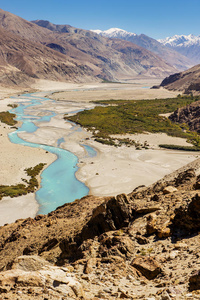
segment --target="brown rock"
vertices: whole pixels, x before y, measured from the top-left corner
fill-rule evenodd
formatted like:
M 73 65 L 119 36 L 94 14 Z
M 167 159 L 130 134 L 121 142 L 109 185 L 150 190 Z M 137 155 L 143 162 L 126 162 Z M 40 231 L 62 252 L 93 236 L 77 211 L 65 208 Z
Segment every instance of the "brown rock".
M 200 288 L 200 270 L 196 271 L 191 275 L 191 277 L 189 279 L 189 290 L 191 291 L 195 290 L 199 290 Z
M 177 242 L 174 246 L 174 247 L 176 250 L 187 249 L 188 247 L 188 245 L 184 242 Z
M 177 188 L 176 188 L 172 186 L 168 186 L 163 189 L 163 194 L 168 194 L 173 193 L 177 191 Z
M 139 214 L 148 214 L 162 209 L 161 208 L 160 206 L 147 206 L 142 208 L 136 209 L 136 213 Z
M 185 207 L 182 206 L 175 210 L 175 216 L 172 222 L 174 226 L 174 230 L 178 229 L 183 231 L 183 233 L 188 233 L 196 232 L 200 230 L 200 193 L 197 193 L 188 204 L 185 205 Z
M 96 258 L 89 258 L 86 263 L 84 271 L 85 274 L 88 274 L 92 272 L 94 267 L 96 266 Z
M 8 272 L 1 272 L 0 275 L 0 293 L 5 293 L 11 290 L 11 288 L 13 288 L 16 282 L 17 278 L 19 274 L 16 270 L 12 270 Z
M 146 232 L 149 236 L 150 235 L 156 232 L 157 231 L 156 224 L 156 220 L 154 216 L 152 215 L 150 215 L 150 217 L 149 215 L 147 219 Z
M 150 280 L 156 278 L 158 274 L 162 273 L 161 272 L 161 268 L 159 264 L 158 264 L 154 258 L 150 257 L 137 257 L 132 261 L 131 265 L 139 271 L 140 271 L 142 275 L 146 277 L 146 278 Z
M 137 242 L 141 245 L 143 245 L 149 243 L 148 239 L 146 237 L 139 235 L 137 235 L 136 238 Z
M 44 287 L 45 285 L 45 280 L 39 273 L 35 272 L 27 272 L 18 276 L 18 277 L 16 281 L 17 286 L 30 287 Z M 19 272 L 20 274 L 20 271 Z
M 157 235 L 159 238 L 166 238 L 170 236 L 171 236 L 171 232 L 170 228 L 166 227 L 163 228 L 159 229 L 158 228 Z
M 85 239 L 91 238 L 97 235 L 99 235 L 105 232 L 122 228 L 123 226 L 127 226 L 131 219 L 133 219 L 132 209 L 129 200 L 128 196 L 125 194 L 121 194 L 114 197 L 108 197 L 105 202 L 104 202 L 99 206 L 94 209 L 93 214 L 91 218 L 87 224 L 83 229 L 82 234 L 82 238 Z
M 32 256 L 21 256 L 17 258 L 14 262 L 12 266 L 12 269 L 20 269 L 26 271 L 34 271 L 41 270 L 43 266 L 48 265 L 50 264 L 47 261 L 40 257 L 35 255 Z

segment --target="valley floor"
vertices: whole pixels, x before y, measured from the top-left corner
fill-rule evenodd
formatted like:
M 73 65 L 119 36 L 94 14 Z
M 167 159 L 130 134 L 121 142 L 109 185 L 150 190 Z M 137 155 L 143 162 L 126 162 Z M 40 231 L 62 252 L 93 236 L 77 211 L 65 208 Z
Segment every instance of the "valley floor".
M 61 147 L 72 152 L 78 156 L 79 160 L 79 170 L 76 175 L 78 179 L 84 182 L 90 189 L 90 194 L 98 196 L 116 195 L 120 193 L 129 193 L 137 186 L 143 184 L 148 185 L 197 158 L 200 154 L 168 150 L 158 150 L 157 146 L 162 138 L 162 143 L 185 144 L 185 140 L 178 138 L 172 138 L 165 135 L 149 135 L 145 137 L 151 148 L 147 150 L 137 150 L 133 147 L 127 147 L 123 146 L 119 148 L 100 144 L 93 140 L 90 133 L 84 130 L 80 131 L 78 126 L 72 126 L 63 119 L 63 115 L 73 109 L 92 108 L 91 100 L 116 99 L 148 99 L 170 97 L 176 96 L 176 93 L 164 90 L 151 90 L 147 87 L 160 83 L 159 82 L 137 81 L 127 84 L 116 84 L 112 83 L 98 84 L 99 83 L 89 84 L 57 83 L 48 81 L 38 81 L 33 87 L 34 90 L 41 91 L 41 95 L 49 97 L 56 100 L 56 104 L 50 101 L 42 106 L 43 112 L 46 109 L 55 111 L 57 115 L 51 119 L 50 123 L 41 123 L 37 131 L 32 134 L 22 132 L 19 136 L 28 141 L 52 145 L 56 145 L 57 140 L 62 137 L 65 138 L 65 142 L 61 144 Z M 25 178 L 24 169 L 28 167 L 32 167 L 41 162 L 49 164 L 56 158 L 51 154 L 47 154 L 44 150 L 24 147 L 10 143 L 6 134 L 11 130 L 2 123 L 0 127 L 1 141 L 1 163 L 0 184 L 7 184 L 20 183 L 21 178 Z M 4 216 L 1 220 L 0 225 L 12 222 L 19 218 L 24 218 L 29 216 L 34 217 L 38 207 L 33 195 L 31 194 L 17 199 L 5 199 L 0 202 L 0 209 Z M 92 158 L 87 158 L 84 148 L 79 144 L 87 144 L 93 147 L 97 150 L 97 156 Z M 0 101 L 0 111 L 4 111 L 8 109 L 7 104 L 14 102 L 9 98 Z M 136 136 L 136 140 L 142 141 L 143 136 Z M 0 89 L 0 96 L 5 94 Z M 13 94 L 8 91 L 8 95 Z M 58 91 L 52 95 L 53 91 Z M 38 114 L 37 109 L 34 114 Z

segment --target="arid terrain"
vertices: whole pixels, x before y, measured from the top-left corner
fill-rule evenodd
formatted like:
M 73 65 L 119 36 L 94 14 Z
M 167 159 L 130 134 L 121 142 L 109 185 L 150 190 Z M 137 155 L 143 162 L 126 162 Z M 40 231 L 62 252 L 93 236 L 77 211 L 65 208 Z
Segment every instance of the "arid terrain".
M 132 34 L 132 39 L 118 39 L 99 35 L 93 31 L 81 29 L 68 25 L 56 25 L 48 21 L 38 20 L 32 22 L 0 9 L 0 118 L 0 162 L 0 300 L 70 300 L 74 299 L 90 300 L 143 299 L 147 300 L 200 299 L 199 241 L 200 223 L 200 176 L 199 101 L 199 65 L 187 70 L 192 62 L 187 57 L 143 34 Z M 56 185 L 56 209 L 46 214 L 38 214 L 41 208 L 34 192 L 43 186 L 42 168 L 48 168 L 62 153 L 73 155 L 75 159 L 71 167 L 73 180 L 88 190 L 84 193 L 68 180 L 63 180 L 58 171 L 51 177 L 65 184 L 59 192 Z M 31 97 L 25 93 L 34 93 L 33 101 L 26 109 L 21 120 L 16 123 L 8 112 L 11 108 L 23 109 L 17 106 L 22 102 L 28 103 Z M 23 128 L 13 140 L 17 143 L 20 138 L 25 142 L 34 143 L 35 148 L 12 143 L 8 135 L 23 123 L 29 122 L 28 131 Z M 80 198 L 67 203 L 65 189 L 67 183 L 72 190 L 81 191 Z M 96 125 L 81 123 L 81 113 L 87 122 L 94 111 Z M 58 193 L 63 190 L 65 205 L 58 204 Z M 50 193 L 44 200 L 50 205 Z M 50 188 L 51 197 L 54 189 L 51 181 Z M 54 146 L 58 152 L 49 153 Z M 9 126 L 8 118 L 15 122 Z M 101 117 L 107 113 L 107 121 Z M 38 173 L 33 169 L 40 165 Z
M 47 216 L 35 216 L 37 205 L 33 196 L 29 194 L 21 198 L 5 199 L 0 202 L 1 213 L 9 218 L 1 218 L 2 224 L 10 223 L 19 218 L 15 223 L 0 227 L 0 256 L 1 260 L 0 289 L 2 299 L 137 299 L 198 299 L 198 268 L 198 218 L 199 161 L 198 154 L 176 151 L 158 149 L 158 142 L 185 143 L 185 140 L 156 134 L 137 135 L 138 140 L 148 140 L 151 149 L 138 151 L 130 147 L 115 148 L 111 146 L 101 145 L 91 139 L 91 133 L 84 131 L 74 135 L 63 117 L 71 108 L 92 107 L 91 99 L 96 96 L 100 98 L 105 96 L 105 90 L 108 100 L 118 93 L 127 99 L 142 98 L 168 97 L 177 94 L 166 90 L 142 88 L 158 82 L 145 81 L 128 84 L 88 84 L 54 83 L 50 81 L 39 81 L 30 88 L 40 95 L 57 98 L 56 105 L 49 100 L 47 106 L 43 105 L 42 109 L 54 109 L 58 114 L 47 124 L 41 124 L 35 134 L 21 133 L 24 139 L 52 144 L 60 137 L 65 136 L 67 140 L 62 146 L 78 155 L 80 168 L 76 176 L 89 186 L 91 195 L 59 208 Z M 7 133 L 11 131 L 8 126 L 0 124 L 1 136 L 4 147 L 0 157 L 5 165 L 3 179 L 5 183 L 14 182 L 25 176 L 24 169 L 40 162 L 50 163 L 55 157 L 41 150 L 24 147 L 23 152 L 21 146 L 11 144 L 8 140 Z M 97 150 L 97 157 L 84 159 L 85 154 L 79 143 L 83 140 Z M 9 98 L 0 101 L 1 111 L 6 110 L 9 103 L 13 105 L 16 100 Z M 15 94 L 14 90 L 8 89 L 8 95 Z M 161 178 L 172 171 L 176 172 L 162 179 Z M 5 96 L 5 89 L 2 89 L 1 98 Z M 30 217 L 22 221 L 27 212 Z M 24 90 L 16 90 L 18 94 Z M 5 171 L 12 168 L 13 172 Z M 183 166 L 181 170 L 174 171 Z M 153 183 L 160 178 L 158 183 Z
M 200 228 L 199 221 L 199 160 L 170 175 L 149 187 L 141 186 L 129 194 L 121 194 L 115 197 L 101 197 L 88 196 L 71 204 L 67 204 L 46 216 L 38 216 L 34 219 L 19 220 L 14 223 L 0 228 L 1 261 L 0 268 L 1 295 L 2 299 L 150 299 L 199 299 L 199 272 L 198 268 L 199 260 L 199 237 L 198 232 Z

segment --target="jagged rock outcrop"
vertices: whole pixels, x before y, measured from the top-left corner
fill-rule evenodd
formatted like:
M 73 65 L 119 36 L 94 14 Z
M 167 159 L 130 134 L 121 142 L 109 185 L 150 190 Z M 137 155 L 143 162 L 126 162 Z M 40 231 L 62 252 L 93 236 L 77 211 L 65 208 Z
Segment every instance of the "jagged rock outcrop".
M 185 232 L 185 234 L 189 234 L 198 232 L 200 229 L 200 193 L 197 193 L 192 199 L 188 199 L 188 202 L 184 203 L 185 205 L 180 206 L 179 208 L 175 210 L 175 216 L 173 220 L 173 225 L 175 229 L 181 231 Z
M 193 131 L 200 133 L 200 101 L 196 101 L 187 106 L 182 108 L 178 108 L 174 113 L 169 116 L 169 118 L 171 121 L 183 124 L 184 123 L 188 125 L 190 130 Z
M 10 271 L 5 271 L 0 273 L 0 292 L 3 297 L 7 297 L 7 299 L 14 299 L 19 295 L 23 299 L 60 299 L 60 293 L 67 299 L 85 299 L 84 294 L 83 288 L 79 282 L 75 277 L 70 271 L 69 269 L 63 267 L 62 269 L 49 264 L 48 262 L 36 256 L 22 256 L 17 259 L 14 263 Z
M 195 290 L 199 290 L 200 288 L 200 272 L 198 269 L 196 272 L 195 270 L 189 279 L 189 290 L 191 291 Z
M 191 272 L 196 270 L 196 265 L 199 260 L 199 246 L 200 240 L 199 231 L 200 201 L 199 190 L 200 186 L 198 173 L 200 169 L 200 159 L 148 187 L 141 186 L 128 195 L 123 194 L 115 197 L 99 197 L 87 196 L 70 204 L 66 204 L 46 216 L 39 215 L 34 219 L 19 220 L 14 223 L 0 227 L 0 269 L 1 295 L 2 299 L 17 299 L 18 292 L 21 299 L 38 299 L 42 289 L 46 298 L 61 296 L 70 299 L 93 299 L 97 298 L 112 299 L 124 298 L 129 299 L 145 299 L 153 294 L 156 300 L 163 295 L 180 299 L 187 299 L 186 296 L 189 292 L 189 280 Z M 198 292 L 198 288 L 190 288 L 194 300 Z
M 148 279 L 150 280 L 156 278 L 161 272 L 161 268 L 154 258 L 150 257 L 137 257 L 132 261 L 131 265 L 139 271 L 143 275 Z

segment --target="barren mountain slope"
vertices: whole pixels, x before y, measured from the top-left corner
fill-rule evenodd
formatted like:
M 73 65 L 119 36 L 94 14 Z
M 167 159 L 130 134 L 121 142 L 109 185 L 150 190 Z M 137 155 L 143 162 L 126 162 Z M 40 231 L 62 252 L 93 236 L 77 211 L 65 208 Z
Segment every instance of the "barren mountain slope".
M 191 93 L 195 94 L 199 94 L 200 92 L 200 65 L 197 65 L 183 72 L 171 75 L 163 80 L 161 84 L 161 86 L 166 88 L 170 90 L 179 91 L 183 92 L 187 94 Z
M 71 58 L 79 64 L 82 64 L 93 71 L 93 77 L 97 76 L 101 78 L 112 80 L 118 80 L 129 77 L 130 78 L 135 77 L 139 75 L 144 76 L 152 75 L 156 77 L 163 77 L 175 72 L 176 72 L 176 69 L 164 62 L 162 59 L 148 51 L 131 43 L 122 41 L 121 47 L 115 47 L 115 44 L 108 39 L 86 30 L 78 29 L 68 26 L 69 30 L 67 30 L 65 26 L 65 32 L 52 31 L 46 28 L 41 27 L 16 16 L 10 13 L 0 10 L 0 26 L 4 27 L 5 29 L 32 41 L 41 43 L 49 47 L 66 55 L 68 59 Z M 52 29 L 51 26 L 48 28 Z
M 194 62 L 187 57 L 179 53 L 178 52 L 163 45 L 156 40 L 147 36 L 143 34 L 142 34 L 128 40 L 156 54 L 178 70 L 182 71 L 194 65 Z
M 93 31 L 95 32 L 102 36 L 112 38 L 116 38 L 126 40 L 131 42 L 152 52 L 157 55 L 168 63 L 173 66 L 178 70 L 181 71 L 185 70 L 194 65 L 194 62 L 185 56 L 170 48 L 164 45 L 158 41 L 144 34 L 136 35 L 138 34 L 128 32 L 124 30 L 117 28 L 112 28 L 110 29 L 105 31 L 95 30 Z M 42 23 L 41 26 L 43 26 L 50 29 L 50 25 L 45 24 L 47 23 Z M 53 27 L 54 30 L 63 30 L 63 28 L 61 27 Z M 38 21 L 40 24 L 41 22 L 42 21 Z M 37 24 L 37 20 L 35 23 Z
M 48 48 L 40 44 L 33 43 L 7 31 L 0 27 L 0 79 L 1 83 L 10 84 L 18 84 L 25 85 L 30 83 L 34 78 L 38 78 L 56 80 L 78 80 L 83 76 L 91 78 L 92 73 L 90 69 L 78 64 L 72 60 L 67 60 L 65 55 L 62 54 Z

